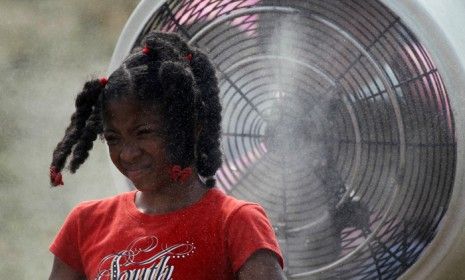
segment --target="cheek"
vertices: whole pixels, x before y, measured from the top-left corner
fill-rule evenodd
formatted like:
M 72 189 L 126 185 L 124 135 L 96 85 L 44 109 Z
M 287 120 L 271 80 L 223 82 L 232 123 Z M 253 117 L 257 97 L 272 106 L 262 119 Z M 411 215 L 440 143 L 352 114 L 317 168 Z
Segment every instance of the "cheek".
M 164 143 L 159 139 L 151 139 L 147 141 L 143 141 L 143 143 L 141 143 L 141 146 L 146 153 L 150 154 L 150 156 L 160 164 L 167 162 L 167 158 L 166 147 Z
M 120 165 L 119 160 L 119 156 L 120 152 L 119 149 L 118 149 L 114 147 L 108 146 L 109 155 L 111 160 L 115 166 L 119 168 Z
M 157 152 L 159 153 L 157 154 L 158 158 L 161 163 L 161 164 L 166 165 L 170 165 L 170 164 L 167 153 L 165 149 L 163 149 Z

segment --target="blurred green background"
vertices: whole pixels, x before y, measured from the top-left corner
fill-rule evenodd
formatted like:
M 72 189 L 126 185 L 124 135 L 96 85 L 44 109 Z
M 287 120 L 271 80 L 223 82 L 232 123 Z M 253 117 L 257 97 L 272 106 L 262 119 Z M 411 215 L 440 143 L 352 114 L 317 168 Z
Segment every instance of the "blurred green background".
M 112 186 L 111 170 L 104 143 L 98 140 L 88 160 L 74 176 L 64 172 L 65 187 L 50 189 L 48 174 L 52 151 L 63 135 L 74 108 L 74 99 L 86 80 L 105 75 L 117 39 L 126 21 L 139 0 L 69 0 L 63 1 L 41 0 L 0 0 L 0 179 L 0 279 L 48 279 L 53 257 L 47 248 L 70 210 L 78 201 L 112 195 L 118 191 Z

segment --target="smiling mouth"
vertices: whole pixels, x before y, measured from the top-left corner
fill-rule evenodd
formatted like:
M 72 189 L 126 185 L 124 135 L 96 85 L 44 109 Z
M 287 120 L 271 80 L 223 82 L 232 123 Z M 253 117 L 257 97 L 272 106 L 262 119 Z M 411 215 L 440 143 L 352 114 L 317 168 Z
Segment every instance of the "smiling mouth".
M 149 171 L 150 167 L 149 166 L 147 167 L 138 168 L 136 169 L 126 170 L 126 176 L 131 179 L 131 180 L 136 179 L 145 173 Z

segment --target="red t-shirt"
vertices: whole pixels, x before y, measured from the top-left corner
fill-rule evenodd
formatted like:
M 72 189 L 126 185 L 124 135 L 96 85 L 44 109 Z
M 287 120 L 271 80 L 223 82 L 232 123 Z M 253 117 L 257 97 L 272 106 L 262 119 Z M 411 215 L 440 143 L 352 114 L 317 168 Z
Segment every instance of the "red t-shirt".
M 257 204 L 241 201 L 226 195 L 218 189 L 210 189 L 199 202 L 174 212 L 160 215 L 150 215 L 142 213 L 136 208 L 134 201 L 136 191 L 124 193 L 107 199 L 83 202 L 73 209 L 50 247 L 52 253 L 75 270 L 86 275 L 88 279 L 203 279 L 234 279 L 234 275 L 250 256 L 259 249 L 267 249 L 273 251 L 278 257 L 279 262 L 283 267 L 283 259 L 272 227 L 263 209 Z

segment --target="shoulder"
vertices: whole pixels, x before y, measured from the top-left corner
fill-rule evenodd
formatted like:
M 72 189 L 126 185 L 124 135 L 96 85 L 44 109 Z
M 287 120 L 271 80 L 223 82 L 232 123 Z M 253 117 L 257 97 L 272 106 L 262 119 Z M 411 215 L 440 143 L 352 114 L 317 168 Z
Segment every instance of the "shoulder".
M 220 190 L 216 189 L 214 195 L 214 199 L 216 207 L 218 207 L 218 211 L 221 215 L 221 220 L 222 220 L 224 229 L 227 230 L 231 227 L 237 226 L 238 224 L 242 224 L 244 226 L 251 226 L 259 224 L 267 224 L 265 225 L 270 226 L 269 220 L 263 207 L 256 203 L 238 199 L 234 197 L 230 196 L 226 194 Z
M 215 192 L 214 197 L 215 203 L 219 209 L 225 221 L 238 217 L 242 217 L 260 215 L 266 215 L 264 210 L 259 204 L 243 200 L 241 200 L 226 194 L 219 189 L 211 190 Z
M 263 207 L 256 203 L 237 199 L 228 195 L 222 194 L 218 204 L 221 210 L 223 217 L 222 221 L 223 225 L 223 233 L 226 249 L 228 253 L 228 257 L 232 265 L 232 269 L 236 273 L 253 254 L 260 250 L 270 251 L 276 256 L 282 268 L 283 266 L 283 260 L 282 256 L 273 227 Z

